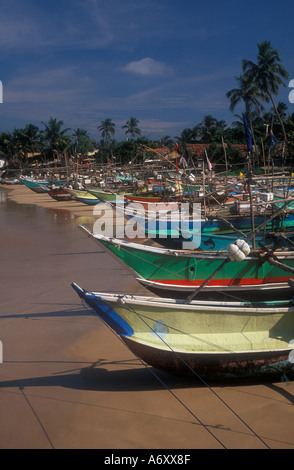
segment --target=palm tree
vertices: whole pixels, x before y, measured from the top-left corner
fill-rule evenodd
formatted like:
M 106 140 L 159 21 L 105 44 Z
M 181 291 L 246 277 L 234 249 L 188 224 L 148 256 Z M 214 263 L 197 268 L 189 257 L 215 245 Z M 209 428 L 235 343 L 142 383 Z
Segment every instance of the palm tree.
M 288 116 L 286 122 L 287 130 L 287 134 L 291 136 L 293 140 L 294 136 L 294 113 L 293 113 L 289 115 Z
M 236 106 L 242 101 L 244 102 L 245 106 L 245 114 L 249 124 L 250 130 L 253 138 L 254 144 L 255 149 L 256 147 L 255 136 L 252 124 L 252 111 L 254 107 L 258 112 L 264 109 L 262 104 L 258 100 L 263 98 L 263 94 L 258 91 L 255 85 L 248 77 L 244 75 L 240 75 L 235 78 L 239 85 L 239 88 L 235 88 L 226 93 L 226 97 L 230 100 L 230 110 L 233 112 Z
M 278 103 L 276 106 L 276 108 L 281 119 L 283 123 L 284 126 L 284 128 L 287 120 L 287 114 L 288 108 L 286 104 L 282 102 L 278 102 Z M 279 120 L 275 114 L 275 109 L 273 108 L 272 107 L 271 111 L 274 117 L 274 124 L 280 125 L 279 124 Z M 277 129 L 276 132 L 277 133 L 278 133 Z
M 25 157 L 27 158 L 29 153 L 39 152 L 41 148 L 40 135 L 39 127 L 33 124 L 27 124 L 25 128 L 19 130 L 19 134 L 22 141 L 22 150 Z
M 167 136 L 159 136 L 158 144 L 162 147 L 171 147 L 174 143 L 170 136 L 166 135 Z
M 194 142 L 195 136 L 195 135 L 192 129 L 188 128 L 186 128 L 182 130 L 181 135 L 176 137 L 177 142 L 185 144 L 186 143 L 190 143 Z
M 13 147 L 12 136 L 10 132 L 1 132 L 0 135 L 0 155 L 7 158 L 9 161 L 13 156 Z
M 95 141 L 91 139 L 87 130 L 79 128 L 78 128 L 73 132 L 73 136 L 75 140 L 76 141 L 72 144 L 74 149 L 72 153 L 77 152 L 81 154 L 87 154 L 87 153 L 92 151 L 97 148 L 97 145 Z
M 281 126 L 284 138 L 286 141 L 286 135 L 284 126 L 276 105 L 272 95 L 278 95 L 279 85 L 287 86 L 286 85 L 283 80 L 289 77 L 289 75 L 280 63 L 281 61 L 278 51 L 272 48 L 270 41 L 264 41 L 264 42 L 257 44 L 258 50 L 257 63 L 247 60 L 243 60 L 242 64 L 242 68 L 247 78 L 255 84 L 260 92 L 264 95 L 264 99 L 268 102 L 270 100 L 272 104 Z
M 80 128 L 76 128 L 78 129 L 74 130 L 73 135 L 75 137 L 78 139 L 80 137 L 89 137 L 88 131 L 84 129 Z
M 135 135 L 139 135 L 141 134 L 141 130 L 138 128 L 138 124 L 139 122 L 137 118 L 131 117 L 130 120 L 126 121 L 126 123 L 123 127 L 122 125 L 122 129 L 127 129 L 125 133 L 126 134 L 130 134 L 133 139 L 135 137 Z
M 99 132 L 100 130 L 102 137 L 102 138 L 106 143 L 110 143 L 112 137 L 114 136 L 115 132 L 115 124 L 110 120 L 112 119 L 108 118 L 100 122 L 102 123 L 97 128 Z
M 204 143 L 211 143 L 215 134 L 216 130 L 216 126 L 217 120 L 210 115 L 205 115 L 201 123 L 199 132 L 201 136 L 201 141 Z
M 41 134 L 42 139 L 46 146 L 45 153 L 49 155 L 51 159 L 59 154 L 63 153 L 69 148 L 72 139 L 68 132 L 71 129 L 67 128 L 62 130 L 63 121 L 59 121 L 55 118 L 50 117 L 48 123 L 41 122 L 45 127 Z

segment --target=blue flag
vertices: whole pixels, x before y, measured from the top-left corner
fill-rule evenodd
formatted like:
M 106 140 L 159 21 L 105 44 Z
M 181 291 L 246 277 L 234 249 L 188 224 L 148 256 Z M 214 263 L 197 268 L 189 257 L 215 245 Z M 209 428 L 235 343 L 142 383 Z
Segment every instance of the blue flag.
M 243 120 L 245 129 L 245 133 L 247 145 L 248 152 L 249 151 L 252 149 L 251 135 L 247 121 L 244 112 L 243 114 Z

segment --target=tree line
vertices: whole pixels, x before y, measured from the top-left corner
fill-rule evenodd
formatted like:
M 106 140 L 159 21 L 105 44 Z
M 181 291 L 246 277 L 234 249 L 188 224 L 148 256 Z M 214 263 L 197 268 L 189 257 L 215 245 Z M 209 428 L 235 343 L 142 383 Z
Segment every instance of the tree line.
M 243 109 L 243 113 L 239 115 L 234 115 L 236 119 L 230 126 L 223 120 L 219 120 L 208 114 L 203 117 L 202 121 L 191 128 L 186 128 L 181 131 L 180 135 L 173 138 L 169 136 L 159 136 L 155 141 L 141 135 L 138 118 L 132 117 L 122 126 L 127 139 L 119 142 L 115 138 L 116 127 L 111 118 L 106 118 L 97 126 L 97 130 L 100 135 L 100 141 L 92 140 L 87 131 L 79 128 L 73 131 L 63 128 L 63 122 L 51 117 L 47 123 L 42 122 L 43 129 L 39 129 L 37 125 L 29 124 L 23 129 L 15 129 L 12 133 L 6 132 L 0 133 L 0 156 L 4 156 L 9 160 L 19 162 L 23 165 L 28 164 L 30 154 L 39 153 L 42 161 L 50 161 L 67 153 L 68 155 L 85 154 L 97 150 L 97 161 L 104 162 L 115 158 L 121 163 L 125 163 L 137 157 L 139 161 L 144 154 L 143 149 L 147 146 L 152 148 L 161 147 L 172 148 L 176 142 L 179 147 L 180 151 L 187 154 L 189 144 L 198 143 L 209 144 L 210 157 L 217 160 L 223 158 L 219 143 L 227 143 L 227 157 L 230 162 L 239 161 L 240 153 L 233 148 L 234 144 L 246 144 L 244 122 L 244 117 L 250 130 L 253 147 L 252 151 L 258 164 L 262 162 L 261 154 L 282 141 L 284 153 L 286 147 L 287 155 L 292 155 L 294 142 L 294 113 L 289 113 L 287 105 L 280 101 L 276 103 L 274 96 L 278 96 L 279 86 L 286 86 L 285 81 L 290 76 L 281 63 L 281 59 L 278 51 L 272 47 L 270 40 L 257 44 L 258 51 L 256 62 L 245 59 L 241 62 L 241 74 L 235 77 L 236 87 L 225 93 L 229 101 L 229 107 L 232 113 L 239 104 Z M 271 109 L 266 112 L 265 105 L 271 102 Z M 276 147 L 274 151 L 279 152 L 282 147 Z

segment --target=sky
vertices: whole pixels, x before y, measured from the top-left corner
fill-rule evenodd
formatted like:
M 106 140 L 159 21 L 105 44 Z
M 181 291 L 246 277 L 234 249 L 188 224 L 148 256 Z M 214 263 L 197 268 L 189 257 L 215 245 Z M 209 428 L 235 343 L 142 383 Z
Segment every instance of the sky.
M 99 141 L 101 136 L 97 128 L 105 118 L 110 118 L 115 124 L 115 139 L 120 140 L 127 138 L 122 127 L 130 117 L 138 118 L 141 134 L 151 139 L 169 136 L 173 139 L 186 128 L 191 128 L 200 123 L 207 114 L 231 124 L 243 110 L 242 106 L 236 108 L 234 114 L 230 110 L 226 93 L 237 86 L 235 77 L 241 74 L 242 59 L 256 60 L 258 43 L 268 40 L 279 51 L 282 63 L 290 77 L 275 99 L 287 104 L 289 113 L 294 112 L 294 104 L 289 101 L 289 81 L 294 78 L 294 3 L 289 1 L 257 0 L 213 0 L 207 1 L 187 0 L 0 0 L 0 78 L 3 88 L 3 101 L 0 105 L 0 132 L 10 131 L 32 123 L 43 129 L 50 117 L 63 121 L 64 127 L 74 130 L 78 128 L 86 129 L 92 138 Z

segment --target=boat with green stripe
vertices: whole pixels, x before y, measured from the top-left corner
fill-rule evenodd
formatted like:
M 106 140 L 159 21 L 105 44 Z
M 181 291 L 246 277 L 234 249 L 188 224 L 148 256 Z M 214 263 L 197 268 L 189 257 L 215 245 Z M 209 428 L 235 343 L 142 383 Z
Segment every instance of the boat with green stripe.
M 242 261 L 228 260 L 228 251 L 213 251 L 175 250 L 171 249 L 145 245 L 124 240 L 107 237 L 98 233 L 91 232 L 87 227 L 80 224 L 79 228 L 88 236 L 106 249 L 120 261 L 134 272 L 140 282 L 146 286 L 163 290 L 169 290 L 185 292 L 191 292 L 201 285 L 215 272 L 215 276 L 205 285 L 204 289 L 210 291 L 237 292 L 237 291 L 281 288 L 289 290 L 288 281 L 294 274 L 294 252 L 277 250 L 269 256 L 265 250 L 252 250 L 248 256 Z

